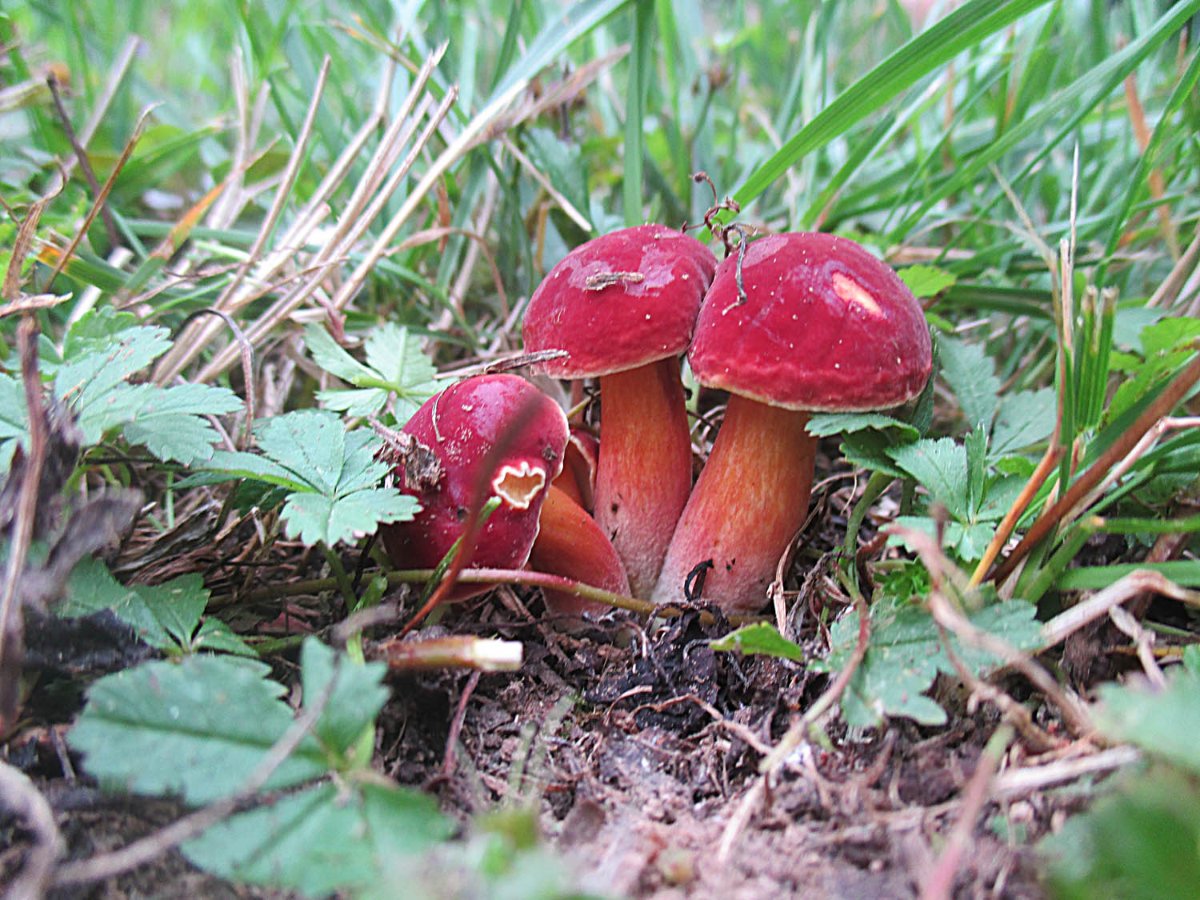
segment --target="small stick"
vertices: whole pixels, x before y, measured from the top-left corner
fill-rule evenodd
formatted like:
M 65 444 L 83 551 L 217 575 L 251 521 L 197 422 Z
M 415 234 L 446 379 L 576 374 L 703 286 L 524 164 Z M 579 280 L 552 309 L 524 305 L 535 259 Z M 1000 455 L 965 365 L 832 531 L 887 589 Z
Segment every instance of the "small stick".
M 5 808 L 23 823 L 32 838 L 32 847 L 26 852 L 24 864 L 18 875 L 8 884 L 4 896 L 10 900 L 33 900 L 44 897 L 49 886 L 53 867 L 64 846 L 51 806 L 26 775 L 0 759 L 0 808 Z
M 445 745 L 443 762 L 439 776 L 444 780 L 448 780 L 452 776 L 456 762 L 456 749 L 465 719 L 467 705 L 480 679 L 480 672 L 474 671 L 469 677 L 456 705 L 455 713 L 450 725 Z
M 29 447 L 17 500 L 17 506 L 8 539 L 8 556 L 0 598 L 0 677 L 0 735 L 6 734 L 16 720 L 20 701 L 20 672 L 24 657 L 24 613 L 18 591 L 34 533 L 41 477 L 47 453 L 48 427 L 42 403 L 42 387 L 38 372 L 37 340 L 38 322 L 33 316 L 25 316 L 19 325 L 17 338 L 29 425 Z
M 77 162 L 94 196 L 99 197 L 101 188 L 86 153 L 74 129 L 62 100 L 57 77 L 52 73 L 46 78 L 61 125 L 75 154 Z M 122 243 L 111 213 L 106 204 L 102 204 L 99 209 L 110 245 L 115 247 Z
M 982 753 L 978 764 L 965 790 L 959 817 L 947 839 L 946 845 L 921 889 L 921 900 L 948 900 L 952 895 L 954 879 L 969 844 L 971 834 L 987 800 L 994 776 L 1012 735 L 1011 728 L 1000 726 L 992 735 Z

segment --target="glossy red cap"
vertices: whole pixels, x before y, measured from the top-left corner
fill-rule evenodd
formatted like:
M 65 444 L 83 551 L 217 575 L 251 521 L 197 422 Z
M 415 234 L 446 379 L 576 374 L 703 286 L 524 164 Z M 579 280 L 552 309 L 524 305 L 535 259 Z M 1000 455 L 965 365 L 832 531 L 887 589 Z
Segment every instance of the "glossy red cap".
M 438 564 L 465 529 L 474 484 L 481 466 L 495 443 L 506 435 L 514 416 L 527 403 L 533 404 L 533 416 L 512 439 L 507 452 L 489 479 L 492 495 L 501 497 L 501 504 L 489 517 L 469 563 L 470 567 L 519 568 L 525 564 L 538 531 L 539 514 L 551 482 L 561 471 L 568 432 L 566 417 L 558 405 L 520 377 L 504 374 L 478 376 L 456 383 L 422 405 L 401 430 L 419 444 L 394 470 L 399 490 L 419 499 L 422 509 L 412 521 L 382 526 L 381 533 L 389 556 L 395 565 L 407 568 L 432 568 Z
M 746 301 L 741 303 L 737 283 L 737 252 L 722 261 L 700 312 L 688 358 L 700 383 L 785 408 L 820 411 L 858 411 L 887 408 L 906 402 L 921 392 L 932 370 L 930 334 L 921 309 L 914 296 L 891 269 L 854 241 L 822 233 L 788 233 L 768 236 L 748 243 L 741 266 Z
M 543 364 L 542 371 L 553 376 L 568 379 L 599 376 L 630 369 L 685 352 L 690 341 L 697 310 L 716 269 L 716 259 L 706 246 L 682 232 L 661 225 L 642 225 L 613 232 L 577 247 L 553 267 L 531 297 L 523 328 L 525 350 L 532 352 L 557 349 L 567 351 L 569 356 Z

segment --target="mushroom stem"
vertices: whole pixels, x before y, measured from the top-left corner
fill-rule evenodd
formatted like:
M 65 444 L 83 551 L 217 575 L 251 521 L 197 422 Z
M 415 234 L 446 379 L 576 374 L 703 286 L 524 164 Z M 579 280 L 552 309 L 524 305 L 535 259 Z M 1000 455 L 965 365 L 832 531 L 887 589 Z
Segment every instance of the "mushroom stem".
M 767 588 L 788 545 L 806 517 L 813 474 L 816 440 L 806 430 L 808 412 L 770 406 L 738 395 L 731 395 L 717 440 L 677 525 L 652 600 L 658 604 L 685 600 L 685 581 L 695 568 L 710 559 L 714 565 L 705 572 L 701 598 L 730 613 L 757 611 L 767 602 Z
M 585 510 L 560 488 L 551 485 L 541 511 L 538 536 L 534 543 L 529 560 L 529 568 L 540 572 L 561 576 L 618 594 L 629 594 L 629 584 L 623 564 L 605 534 Z M 566 592 L 546 589 L 545 594 L 547 605 L 551 612 L 564 615 L 599 614 L 609 610 L 608 605 Z
M 605 535 L 609 537 L 626 568 L 633 594 L 645 597 L 654 586 L 678 518 L 685 505 L 691 485 L 691 441 L 677 359 L 673 357 L 600 378 L 602 410 L 600 453 L 595 489 L 595 517 Z

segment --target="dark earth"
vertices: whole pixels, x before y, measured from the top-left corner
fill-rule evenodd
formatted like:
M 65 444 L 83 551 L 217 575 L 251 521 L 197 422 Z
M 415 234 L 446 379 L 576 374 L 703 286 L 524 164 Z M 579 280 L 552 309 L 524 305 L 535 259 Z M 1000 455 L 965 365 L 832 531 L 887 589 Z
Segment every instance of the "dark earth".
M 503 588 L 448 610 L 435 632 L 497 636 L 523 643 L 526 662 L 516 673 L 395 673 L 389 680 L 394 695 L 378 722 L 376 767 L 400 783 L 429 790 L 464 827 L 490 810 L 533 811 L 545 844 L 567 863 L 570 885 L 597 895 L 649 897 L 916 897 L 961 817 L 963 793 L 1000 718 L 990 704 L 970 704 L 965 690 L 949 679 L 937 683 L 937 698 L 950 712 L 950 725 L 932 730 L 894 719 L 886 729 L 849 733 L 836 716 L 821 720 L 826 740 L 803 744 L 764 784 L 757 766 L 794 720 L 822 694 L 832 679 L 791 661 L 714 652 L 707 642 L 728 632 L 729 625 L 690 608 L 649 630 L 639 618 L 620 610 L 598 623 L 572 627 L 544 619 L 537 589 Z M 111 849 L 164 825 L 185 811 L 167 801 L 107 796 L 83 775 L 63 738 L 88 678 L 144 659 L 147 651 L 105 618 L 65 624 L 50 620 L 32 623 L 28 662 L 43 670 L 19 728 L 0 751 L 34 779 L 50 801 L 73 859 Z M 954 897 L 1041 897 L 1033 842 L 1083 802 L 1070 789 L 1037 792 L 982 806 L 956 870 Z M 824 631 L 817 623 L 841 613 L 845 600 L 820 573 L 827 567 L 857 485 L 845 473 L 825 480 L 810 519 L 810 534 L 788 580 L 793 635 L 820 654 Z M 206 570 L 215 593 L 256 582 L 249 564 L 274 565 L 302 578 L 319 572 L 320 561 L 280 542 L 250 551 L 251 524 L 244 521 L 217 541 L 174 556 L 158 553 L 127 563 L 139 547 L 136 533 L 120 556 L 140 577 L 158 581 L 183 571 Z M 284 896 L 217 882 L 171 851 L 150 865 L 100 886 L 55 892 L 60 897 Z M 345 613 L 318 596 L 298 599 L 220 604 L 222 615 L 250 633 L 305 633 L 335 622 Z M 0 821 L 0 873 L 19 867 L 27 837 L 11 819 Z M 1057 727 L 1016 677 L 1002 677 L 1000 686 L 1033 709 L 1042 727 Z M 180 513 L 184 531 L 216 515 L 210 505 Z M 295 680 L 294 652 L 274 654 L 277 678 Z M 451 884 L 430 875 L 430 896 L 463 896 Z M 1005 764 L 1039 763 L 1016 742 Z M 393 632 L 376 627 L 367 653 Z M 1088 650 L 1094 655 L 1105 637 L 1093 634 Z

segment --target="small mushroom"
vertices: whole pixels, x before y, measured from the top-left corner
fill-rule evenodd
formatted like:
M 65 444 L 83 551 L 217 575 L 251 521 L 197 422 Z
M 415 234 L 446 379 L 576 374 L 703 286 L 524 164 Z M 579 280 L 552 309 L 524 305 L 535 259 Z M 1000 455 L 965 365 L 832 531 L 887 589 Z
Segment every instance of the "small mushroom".
M 812 480 L 816 440 L 805 430 L 810 411 L 840 412 L 878 410 L 908 402 L 922 391 L 932 368 L 930 336 L 920 305 L 893 271 L 853 241 L 816 232 L 772 235 L 750 243 L 722 261 L 699 315 L 688 360 L 700 384 L 730 392 L 724 419 L 712 451 L 675 530 L 653 598 L 658 603 L 683 601 L 688 575 L 711 561 L 704 576 L 702 596 L 728 612 L 752 612 L 763 606 L 779 560 L 806 517 Z
M 581 583 L 625 595 L 629 594 L 629 583 L 624 567 L 613 546 L 593 519 L 567 492 L 552 485 L 541 511 L 540 530 L 530 555 L 529 566 L 533 570 L 565 577 Z M 610 609 L 604 604 L 582 598 L 568 592 L 545 589 L 546 606 L 551 613 L 570 616 L 597 615 Z
M 477 376 L 454 384 L 423 404 L 401 430 L 414 439 L 394 471 L 399 490 L 418 498 L 422 508 L 412 521 L 383 525 L 380 536 L 394 565 L 415 568 L 434 568 L 463 533 L 481 470 L 498 441 L 505 447 L 504 456 L 487 476 L 490 493 L 501 501 L 484 526 L 468 565 L 475 567 L 517 569 L 525 565 L 538 532 L 539 515 L 553 479 L 561 472 L 568 433 L 566 418 L 559 406 L 524 380 L 511 374 Z M 462 599 L 487 590 L 487 585 L 456 586 L 452 599 Z M 514 433 L 512 429 L 514 416 L 521 416 L 523 425 Z
M 599 455 L 599 441 L 591 431 L 582 426 L 573 425 L 570 429 L 570 434 L 566 449 L 563 470 L 554 482 L 554 486 L 561 489 L 590 514 L 594 509 L 594 491 Z
M 653 587 L 675 524 L 691 487 L 691 445 L 678 359 L 691 340 L 697 310 L 717 264 L 711 252 L 695 239 L 664 226 L 644 225 L 612 232 L 576 248 L 554 267 L 532 295 L 524 323 L 524 341 L 527 351 L 562 349 L 569 355 L 542 365 L 545 373 L 565 379 L 599 377 L 601 401 L 601 445 L 595 489 L 595 518 L 625 564 L 633 591 L 644 595 Z

